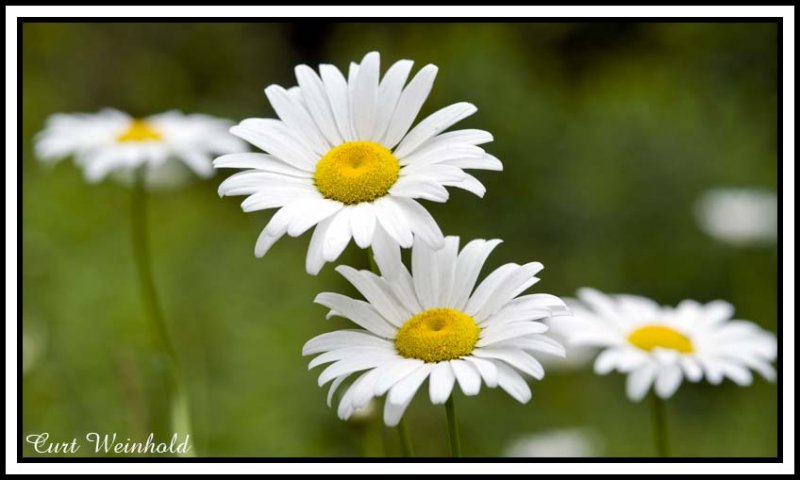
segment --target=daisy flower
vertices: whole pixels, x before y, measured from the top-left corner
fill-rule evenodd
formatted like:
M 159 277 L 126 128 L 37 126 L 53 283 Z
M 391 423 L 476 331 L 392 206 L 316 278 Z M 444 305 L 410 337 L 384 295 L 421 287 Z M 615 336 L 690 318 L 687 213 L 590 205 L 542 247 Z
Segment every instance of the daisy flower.
M 352 238 L 360 248 L 369 248 L 378 230 L 383 230 L 404 248 L 410 248 L 415 236 L 437 250 L 442 246 L 443 236 L 435 220 L 417 200 L 448 201 L 447 186 L 461 188 L 483 197 L 485 187 L 464 169 L 502 170 L 502 163 L 478 146 L 494 139 L 488 132 L 471 129 L 442 132 L 476 111 L 476 106 L 463 102 L 444 107 L 410 128 L 431 89 L 438 68 L 427 64 L 406 84 L 413 62 L 401 60 L 393 64 L 380 79 L 379 53 L 367 53 L 360 64 L 351 63 L 347 78 L 333 65 L 320 65 L 319 74 L 306 65 L 297 66 L 295 72 L 299 86 L 286 89 L 274 84 L 266 88 L 266 96 L 280 119 L 246 119 L 230 131 L 267 153 L 227 154 L 214 162 L 215 167 L 246 169 L 221 182 L 219 195 L 248 195 L 241 207 L 246 212 L 278 208 L 256 241 L 255 254 L 261 258 L 282 235 L 297 237 L 316 225 L 307 254 L 306 269 L 311 274 L 317 274 L 324 263 L 336 260 Z
M 139 166 L 146 166 L 146 178 L 149 184 L 169 181 L 177 176 L 174 161 L 179 161 L 200 177 L 210 177 L 214 172 L 211 159 L 217 154 L 245 150 L 246 145 L 227 131 L 232 122 L 202 114 L 186 115 L 177 111 L 171 111 L 143 118 L 135 118 L 123 112 L 112 109 L 105 109 L 93 114 L 55 114 L 48 119 L 45 129 L 37 135 L 34 152 L 44 162 L 53 163 L 67 156 L 73 156 L 75 162 L 82 168 L 87 182 L 98 182 L 113 173 L 122 179 L 129 178 Z
M 771 365 L 776 356 L 776 340 L 773 334 L 748 321 L 731 319 L 734 311 L 732 305 L 723 301 L 713 301 L 704 305 L 691 300 L 684 300 L 676 307 L 663 307 L 646 298 L 629 295 L 607 295 L 592 289 L 582 289 L 578 292 L 579 302 L 568 301 L 574 316 L 552 320 L 562 323 L 560 332 L 569 332 L 568 340 L 571 345 L 590 345 L 604 348 L 593 363 L 597 374 L 606 374 L 614 370 L 628 374 L 626 388 L 628 397 L 634 401 L 642 400 L 652 386 L 660 398 L 667 399 L 675 393 L 684 377 L 691 382 L 697 382 L 705 377 L 711 384 L 720 384 L 726 376 L 740 386 L 750 385 L 753 381 L 751 369 L 769 380 L 775 379 L 775 372 Z
M 703 194 L 698 201 L 695 209 L 698 222 L 702 230 L 715 239 L 735 246 L 766 245 L 774 244 L 777 237 L 777 224 L 778 218 L 777 197 L 774 192 L 766 189 L 748 188 L 721 188 L 711 190 Z
M 541 320 L 556 314 L 567 314 L 566 306 L 558 297 L 546 294 L 520 295 L 539 280 L 535 275 L 544 267 L 538 262 L 503 265 L 489 275 L 472 291 L 484 262 L 500 240 L 473 240 L 459 252 L 459 237 L 447 237 L 442 248 L 436 252 L 426 242 L 416 242 L 411 250 L 413 277 L 402 263 L 399 248 L 384 232 L 375 236 L 374 253 L 381 275 L 343 265 L 336 268 L 367 300 L 363 301 L 335 293 L 321 293 L 314 301 L 330 309 L 330 314 L 345 317 L 362 328 L 330 332 L 311 339 L 303 348 L 303 355 L 319 355 L 310 362 L 309 368 L 330 363 L 319 375 L 319 386 L 332 382 L 328 395 L 329 406 L 336 389 L 351 375 L 361 372 L 341 398 L 338 408 L 339 418 L 346 419 L 373 398 L 386 394 L 384 421 L 387 426 L 396 426 L 418 389 L 428 380 L 430 399 L 433 404 L 445 404 L 457 382 L 466 396 L 478 395 L 483 382 L 490 388 L 499 387 L 523 404 L 531 398 L 531 392 L 523 374 L 538 379 L 544 378 L 544 368 L 530 353 L 536 351 L 563 354 L 563 347 L 545 334 L 547 327 Z

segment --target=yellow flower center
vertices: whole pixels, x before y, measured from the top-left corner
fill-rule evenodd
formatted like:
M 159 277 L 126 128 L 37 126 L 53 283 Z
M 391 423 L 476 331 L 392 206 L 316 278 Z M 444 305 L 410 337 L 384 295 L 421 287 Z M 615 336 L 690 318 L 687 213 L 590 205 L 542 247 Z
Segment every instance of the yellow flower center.
M 372 201 L 385 195 L 398 179 L 400 166 L 398 161 L 388 149 L 377 143 L 366 141 L 351 141 L 333 148 L 318 162 L 314 175 L 314 181 L 317 188 L 324 197 L 339 201 L 345 204 L 354 204 L 367 201 Z
M 122 143 L 129 142 L 158 141 L 162 139 L 162 134 L 155 129 L 146 121 L 138 119 L 134 119 L 126 131 L 118 135 L 116 141 Z
M 432 308 L 415 315 L 405 322 L 399 330 L 395 339 L 395 345 L 398 352 L 406 358 L 415 358 L 430 362 L 436 362 L 454 359 L 470 354 L 474 348 L 479 336 L 480 329 L 471 316 L 450 308 Z
M 628 335 L 628 341 L 635 346 L 643 350 L 651 351 L 655 348 L 661 348 L 675 350 L 684 353 L 690 353 L 694 350 L 691 340 L 683 334 L 673 329 L 667 327 L 656 325 L 648 325 L 635 330 Z

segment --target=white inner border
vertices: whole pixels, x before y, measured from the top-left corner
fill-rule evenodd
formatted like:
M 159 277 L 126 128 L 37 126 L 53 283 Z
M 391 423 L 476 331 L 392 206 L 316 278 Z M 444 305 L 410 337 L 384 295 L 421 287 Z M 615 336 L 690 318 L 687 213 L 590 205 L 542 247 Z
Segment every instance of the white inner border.
M 551 474 L 586 473 L 665 474 L 696 473 L 765 474 L 794 472 L 794 317 L 794 107 L 795 103 L 794 8 L 787 6 L 569 6 L 514 7 L 508 6 L 417 6 L 413 7 L 343 6 L 273 6 L 7 6 L 5 10 L 6 38 L 6 338 L 6 473 L 366 473 L 491 474 L 512 473 Z M 145 463 L 43 464 L 17 463 L 17 294 L 17 235 L 18 229 L 17 206 L 17 18 L 22 17 L 192 17 L 348 17 L 441 17 L 451 19 L 456 12 L 461 18 L 524 17 L 783 17 L 783 318 L 783 433 L 784 463 L 673 463 L 421 463 L 215 463 Z

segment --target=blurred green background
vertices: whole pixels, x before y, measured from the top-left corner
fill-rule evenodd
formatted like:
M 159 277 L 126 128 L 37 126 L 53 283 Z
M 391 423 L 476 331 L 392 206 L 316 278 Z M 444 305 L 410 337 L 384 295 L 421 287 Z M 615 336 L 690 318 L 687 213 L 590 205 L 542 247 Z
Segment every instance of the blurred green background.
M 22 29 L 23 322 L 27 368 L 23 381 L 23 434 L 48 431 L 53 439 L 67 440 L 95 430 L 143 439 L 147 333 L 130 244 L 130 189 L 112 181 L 89 186 L 69 161 L 46 170 L 32 156 L 32 138 L 54 112 L 92 112 L 109 105 L 140 116 L 175 108 L 238 119 L 274 116 L 262 90 L 270 83 L 292 86 L 294 64 L 329 62 L 343 68 L 370 50 L 380 50 L 383 69 L 401 57 L 438 65 L 441 71 L 422 115 L 461 100 L 477 104 L 479 112 L 458 126 L 488 129 L 496 138 L 486 149 L 504 161 L 505 172 L 477 172 L 489 191 L 483 200 L 453 188 L 448 204 L 426 204 L 446 233 L 468 238 L 504 238 L 486 268 L 509 262 L 542 261 L 547 268 L 535 290 L 568 296 L 581 286 L 646 295 L 668 305 L 689 297 L 703 302 L 722 297 L 737 305 L 737 315 L 776 331 L 777 258 L 775 248 L 732 248 L 707 237 L 697 227 L 692 208 L 697 197 L 708 188 L 724 186 L 777 187 L 777 26 L 773 24 L 650 23 L 300 24 L 130 24 L 23 24 Z M 309 337 L 347 325 L 341 320 L 324 321 L 325 308 L 311 303 L 318 291 L 351 291 L 329 264 L 317 278 L 304 273 L 308 237 L 280 240 L 264 259 L 253 258 L 253 243 L 272 212 L 242 213 L 237 198 L 219 200 L 215 190 L 227 171 L 214 179 L 152 194 L 150 224 L 156 277 L 166 316 L 189 382 L 196 453 L 217 456 L 359 456 L 373 425 L 338 420 L 299 350 Z M 653 455 L 648 406 L 626 400 L 622 375 L 596 376 L 586 367 L 577 371 L 553 370 L 533 387 L 533 401 L 522 406 L 500 391 L 484 390 L 479 397 L 457 398 L 465 455 L 496 456 L 517 436 L 562 427 L 587 427 L 601 439 L 600 454 L 615 456 Z M 674 455 L 682 456 L 775 456 L 777 449 L 777 386 L 758 378 L 750 388 L 685 384 L 667 404 Z M 444 408 L 431 406 L 424 391 L 412 404 L 407 417 L 419 455 L 447 455 Z M 351 244 L 339 262 L 366 267 L 365 253 Z M 388 455 L 400 454 L 394 430 L 381 429 Z

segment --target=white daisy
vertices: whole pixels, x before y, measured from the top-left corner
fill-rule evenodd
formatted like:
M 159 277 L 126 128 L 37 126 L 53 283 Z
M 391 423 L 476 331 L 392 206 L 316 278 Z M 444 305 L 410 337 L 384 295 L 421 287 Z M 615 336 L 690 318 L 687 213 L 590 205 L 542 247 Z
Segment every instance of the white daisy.
M 775 193 L 766 189 L 746 188 L 721 188 L 710 190 L 702 195 L 696 205 L 696 214 L 700 227 L 709 235 L 723 242 L 736 246 L 759 245 L 768 245 L 774 243 L 777 237 L 778 211 L 777 198 Z
M 88 182 L 97 182 L 112 174 L 130 178 L 132 172 L 145 164 L 148 184 L 168 181 L 168 176 L 174 177 L 176 168 L 171 162 L 177 159 L 199 176 L 206 177 L 213 175 L 212 157 L 217 154 L 245 150 L 246 145 L 228 132 L 231 122 L 203 114 L 186 115 L 175 110 L 139 119 L 115 109 L 105 109 L 93 114 L 55 114 L 48 119 L 45 129 L 37 135 L 35 147 L 36 155 L 43 161 L 51 163 L 71 155 L 82 169 Z
M 560 332 L 569 332 L 569 344 L 604 347 L 593 365 L 597 374 L 606 374 L 614 370 L 627 374 L 627 396 L 634 401 L 642 400 L 652 385 L 658 397 L 666 399 L 674 394 L 684 378 L 696 383 L 704 377 L 712 384 L 720 384 L 725 376 L 742 386 L 752 384 L 751 368 L 769 380 L 775 379 L 775 372 L 771 365 L 776 356 L 777 344 L 773 334 L 748 321 L 731 319 L 735 310 L 729 303 L 717 300 L 704 305 L 691 300 L 684 300 L 675 308 L 661 306 L 649 299 L 630 295 L 607 295 L 592 289 L 582 289 L 577 293 L 581 302 L 567 301 L 574 316 L 557 319 L 561 324 Z
M 505 448 L 503 456 L 508 457 L 532 458 L 541 457 L 547 458 L 564 457 L 570 457 L 574 458 L 598 456 L 600 440 L 595 432 L 584 428 L 569 428 L 533 433 L 522 436 L 514 440 Z
M 393 64 L 381 79 L 378 52 L 366 54 L 360 64 L 351 63 L 347 79 L 334 65 L 320 65 L 319 74 L 304 64 L 295 68 L 298 86 L 287 89 L 273 84 L 266 89 L 266 95 L 280 119 L 247 119 L 231 129 L 233 133 L 268 153 L 227 154 L 214 162 L 215 167 L 247 169 L 226 179 L 219 187 L 220 195 L 248 195 L 241 205 L 245 212 L 279 208 L 257 239 L 255 254 L 261 258 L 284 233 L 295 238 L 316 225 L 308 252 L 306 267 L 309 273 L 316 275 L 325 263 L 337 259 L 352 237 L 360 248 L 369 247 L 377 230 L 383 229 L 405 249 L 412 245 L 414 235 L 434 248 L 441 248 L 443 236 L 436 222 L 416 198 L 445 203 L 449 195 L 445 185 L 462 188 L 482 197 L 485 187 L 463 169 L 502 170 L 501 162 L 477 146 L 493 139 L 487 131 L 469 129 L 442 133 L 452 125 L 474 113 L 477 107 L 463 102 L 439 110 L 410 128 L 431 88 L 438 69 L 433 65 L 424 66 L 406 86 L 413 61 L 401 60 Z
M 558 297 L 546 294 L 519 295 L 539 280 L 535 275 L 544 267 L 539 262 L 503 265 L 489 275 L 472 291 L 484 262 L 500 240 L 474 240 L 458 251 L 459 237 L 446 237 L 442 250 L 434 251 L 426 242 L 415 242 L 412 251 L 413 277 L 402 263 L 398 246 L 384 232 L 377 232 L 373 248 L 381 276 L 342 265 L 336 268 L 367 300 L 363 301 L 335 293 L 322 293 L 314 300 L 330 309 L 329 315 L 343 316 L 363 328 L 336 331 L 313 338 L 303 348 L 303 355 L 321 354 L 310 362 L 309 368 L 329 363 L 318 378 L 320 386 L 332 381 L 328 396 L 329 405 L 336 389 L 352 374 L 362 372 L 340 399 L 338 416 L 345 420 L 371 399 L 386 394 L 384 421 L 388 426 L 396 425 L 419 388 L 428 378 L 430 398 L 435 405 L 447 402 L 456 381 L 466 396 L 478 395 L 482 382 L 491 388 L 499 386 L 521 403 L 531 399 L 531 392 L 522 373 L 537 379 L 544 377 L 544 368 L 529 352 L 538 351 L 563 354 L 563 347 L 545 334 L 547 326 L 539 321 L 555 314 L 567 314 L 566 306 Z

